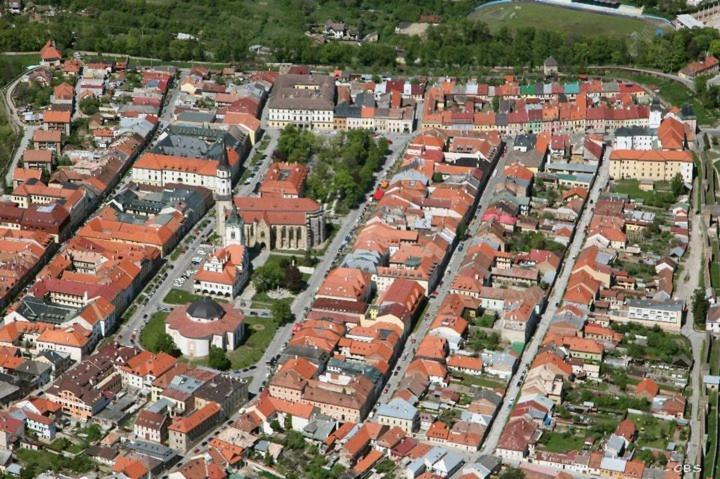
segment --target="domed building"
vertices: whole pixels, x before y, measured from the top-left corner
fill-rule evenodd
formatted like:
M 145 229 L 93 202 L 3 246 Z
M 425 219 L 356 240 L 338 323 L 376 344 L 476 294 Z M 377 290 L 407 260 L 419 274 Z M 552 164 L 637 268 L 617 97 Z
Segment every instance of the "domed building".
M 181 306 L 174 309 L 166 319 L 166 332 L 171 336 L 183 355 L 193 358 L 208 356 L 211 345 L 227 351 L 232 351 L 238 347 L 244 335 L 244 317 L 242 313 L 228 305 L 222 305 L 209 298 L 204 297 L 187 306 Z

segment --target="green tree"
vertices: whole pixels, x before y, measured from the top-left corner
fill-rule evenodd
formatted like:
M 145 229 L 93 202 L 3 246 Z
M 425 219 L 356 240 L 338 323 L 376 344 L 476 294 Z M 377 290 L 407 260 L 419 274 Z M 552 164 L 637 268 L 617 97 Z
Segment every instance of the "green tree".
M 290 291 L 294 294 L 298 293 L 303 290 L 305 283 L 302 274 L 296 266 L 288 264 L 285 268 L 283 278 L 281 282 L 282 286 Z
M 158 338 L 155 343 L 155 352 L 164 352 L 171 355 L 178 358 L 181 354 L 173 339 L 170 335 L 166 333 L 162 333 Z
M 277 263 L 268 263 L 256 269 L 253 275 L 253 284 L 258 292 L 263 292 L 275 289 L 280 285 L 283 279 L 283 271 Z
M 288 431 L 292 430 L 292 415 L 288 414 L 285 415 L 284 424 L 284 428 L 287 432 Z
M 695 291 L 693 295 L 692 302 L 692 312 L 695 324 L 700 325 L 704 325 L 706 318 L 707 312 L 709 308 L 709 303 L 702 288 L 698 287 Z
M 281 325 L 290 322 L 293 318 L 293 314 L 290 305 L 285 301 L 275 301 L 271 307 L 271 312 L 273 319 Z
M 682 177 L 678 172 L 673 178 L 671 182 L 671 190 L 673 194 L 676 198 L 683 192 L 684 188 L 683 179 L 682 181 Z
M 231 365 L 230 361 L 227 357 L 224 350 L 216 346 L 211 346 L 208 357 L 208 366 L 214 369 L 217 369 L 222 371 L 230 369 Z
M 636 451 L 636 458 L 644 462 L 648 466 L 652 465 L 655 461 L 655 457 L 652 451 L 648 449 L 641 449 L 638 451 Z
M 501 479 L 524 479 L 525 475 L 523 471 L 518 468 L 510 467 L 501 473 L 499 477 Z
M 93 115 L 99 111 L 100 102 L 94 97 L 90 96 L 82 99 L 79 103 L 79 107 L 82 112 L 86 115 Z
M 285 444 L 288 449 L 295 450 L 300 450 L 304 449 L 305 445 L 305 441 L 301 433 L 291 430 L 287 432 L 285 440 Z

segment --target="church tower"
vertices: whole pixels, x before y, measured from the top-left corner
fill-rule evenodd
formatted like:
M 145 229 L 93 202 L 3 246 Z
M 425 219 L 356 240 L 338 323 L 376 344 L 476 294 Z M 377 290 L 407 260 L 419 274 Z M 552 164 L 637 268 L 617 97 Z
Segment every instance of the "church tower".
M 227 155 L 227 149 L 224 147 L 222 156 L 220 159 L 216 172 L 215 200 L 216 208 L 216 233 L 221 240 L 225 241 L 226 213 L 231 209 L 232 203 L 232 174 Z
M 223 246 L 226 247 L 232 245 L 244 245 L 244 222 L 240 216 L 234 204 L 232 204 L 229 215 L 226 220 L 225 225 L 225 234 L 223 238 Z

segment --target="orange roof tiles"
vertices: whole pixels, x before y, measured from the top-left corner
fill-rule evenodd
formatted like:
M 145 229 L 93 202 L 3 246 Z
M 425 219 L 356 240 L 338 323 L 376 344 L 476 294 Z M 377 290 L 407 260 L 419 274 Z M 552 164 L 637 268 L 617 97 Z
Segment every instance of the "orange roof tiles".
M 49 328 L 43 331 L 37 339 L 37 342 L 49 343 L 78 348 L 84 348 L 89 342 L 91 338 L 91 332 L 77 325 L 72 328 L 65 329 L 61 328 Z
M 370 283 L 370 274 L 361 270 L 341 267 L 333 269 L 327 276 L 316 293 L 316 297 L 325 297 L 352 300 L 359 300 L 366 293 Z
M 41 48 L 40 53 L 41 59 L 44 61 L 54 61 L 62 59 L 62 54 L 59 49 L 57 49 L 53 40 L 48 40 L 45 45 Z
M 54 123 L 69 124 L 71 121 L 71 112 L 66 110 L 47 110 L 42 113 L 44 123 Z
M 416 353 L 416 357 L 429 359 L 444 360 L 447 354 L 448 347 L 446 338 L 444 338 L 433 335 L 426 335 L 418 346 Z
M 175 419 L 169 427 L 169 429 L 180 433 L 188 433 L 220 413 L 221 409 L 218 403 L 210 402 L 203 407 L 195 411 L 188 416 Z
M 637 395 L 645 397 L 651 399 L 658 395 L 660 390 L 656 382 L 650 379 L 646 378 L 637 384 L 635 388 L 635 392 Z
M 130 479 L 140 479 L 146 477 L 149 473 L 149 471 L 143 463 L 137 459 L 132 458 L 125 455 L 121 455 L 116 457 L 112 468 L 113 472 L 122 473 Z
M 271 165 L 262 182 L 259 190 L 261 195 L 295 196 L 297 197 L 301 196 L 304 183 L 308 173 L 307 167 L 299 163 L 292 163 L 276 162 Z
M 637 161 L 660 162 L 679 162 L 690 163 L 693 161 L 692 152 L 683 150 L 618 150 L 611 151 L 610 161 Z
M 451 355 L 447 360 L 447 365 L 449 368 L 468 369 L 472 370 L 481 371 L 483 367 L 483 362 L 481 358 L 476 357 L 460 355 Z

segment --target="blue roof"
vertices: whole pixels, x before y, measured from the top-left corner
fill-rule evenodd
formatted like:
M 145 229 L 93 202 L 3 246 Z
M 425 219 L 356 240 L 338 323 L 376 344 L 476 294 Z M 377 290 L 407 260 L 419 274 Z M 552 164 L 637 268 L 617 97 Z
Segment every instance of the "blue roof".
M 578 94 L 580 91 L 580 86 L 578 82 L 568 82 L 570 83 L 565 83 L 563 87 L 565 95 L 566 94 Z

